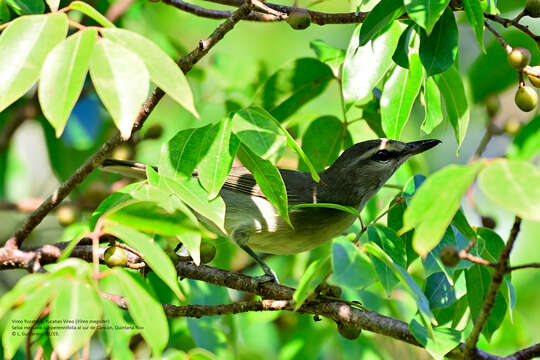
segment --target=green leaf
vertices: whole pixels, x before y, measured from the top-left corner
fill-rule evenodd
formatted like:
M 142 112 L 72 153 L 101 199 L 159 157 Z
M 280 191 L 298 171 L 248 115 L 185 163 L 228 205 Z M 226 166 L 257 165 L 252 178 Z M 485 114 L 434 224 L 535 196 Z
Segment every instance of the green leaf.
M 174 194 L 196 212 L 211 222 L 224 234 L 226 234 L 226 230 L 224 229 L 225 209 L 225 204 L 222 198 L 220 196 L 210 201 L 208 194 L 200 184 L 196 178 L 187 178 L 183 180 L 175 180 L 165 177 L 161 177 L 160 187 Z
M 45 8 L 43 0 L 5 0 L 7 4 L 12 8 L 17 15 L 40 14 L 44 12 Z
M 395 51 L 392 57 L 393 61 L 398 65 L 404 68 L 409 68 L 409 45 L 411 37 L 415 36 L 414 28 L 414 24 L 410 24 L 403 32 L 400 37 Z
M 200 265 L 200 255 L 201 233 L 185 233 L 177 237 L 178 239 L 186 248 L 193 261 L 196 265 Z
M 364 21 L 359 34 L 359 46 L 363 46 L 376 37 L 376 35 L 388 25 L 404 13 L 405 9 L 401 1 L 391 0 L 382 0 L 375 5 L 375 6 L 368 14 Z
M 51 303 L 49 320 L 54 324 L 70 325 L 66 327 L 61 326 L 50 334 L 51 341 L 60 358 L 67 359 L 82 346 L 89 341 L 96 329 L 95 324 L 90 321 L 101 320 L 102 308 L 96 290 L 87 283 L 76 280 L 68 281 L 62 280 L 63 284 L 60 288 L 57 295 Z
M 359 106 L 362 110 L 362 116 L 364 120 L 369 127 L 378 137 L 383 138 L 387 137 L 382 128 L 380 109 L 380 102 L 378 98 L 374 97 L 366 105 Z
M 123 330 L 119 331 L 111 326 L 112 327 L 105 326 L 100 332 L 104 340 L 106 347 L 106 353 L 112 355 L 112 360 L 134 359 L 134 356 L 129 347 L 129 339 L 137 332 L 132 327 L 132 323 L 128 323 L 123 316 L 124 312 L 113 302 L 104 298 L 100 298 L 103 311 L 103 318 L 109 320 L 110 323 L 120 327 Z
M 436 126 L 437 127 L 442 121 L 443 117 L 441 105 L 441 99 L 440 92 L 437 86 L 433 77 L 426 76 L 424 79 L 424 95 L 425 113 L 425 117 L 421 125 L 421 130 L 425 132 L 426 134 L 430 134 Z
M 161 304 L 153 297 L 146 290 L 134 277 L 138 275 L 132 274 L 123 269 L 111 269 L 111 274 L 121 286 L 123 295 L 127 298 L 128 310 L 135 323 L 140 327 L 141 334 L 152 350 L 153 354 L 157 356 L 162 353 L 167 344 L 169 336 L 169 327 Z
M 524 219 L 535 221 L 540 221 L 540 187 L 532 185 L 540 183 L 540 170 L 533 165 L 524 161 L 516 160 L 503 160 L 495 161 L 487 165 L 479 175 L 478 183 L 483 193 L 491 200 L 502 207 L 516 214 Z
M 328 44 L 323 40 L 318 39 L 310 41 L 310 48 L 315 52 L 318 59 L 323 62 L 328 63 L 336 63 L 340 64 L 344 62 L 345 56 L 345 51 L 342 49 L 336 48 Z
M 274 160 L 281 155 L 284 150 L 287 139 L 277 124 L 273 120 L 271 115 L 263 109 L 257 106 L 250 106 L 250 107 L 240 110 L 234 114 L 232 124 L 232 130 L 243 145 L 256 155 L 267 160 Z
M 409 70 L 398 66 L 397 65 L 390 77 L 385 83 L 381 98 L 381 117 L 383 130 L 390 139 L 399 139 L 402 130 L 410 115 L 414 101 L 419 93 L 422 82 L 423 74 L 422 66 L 417 53 L 411 53 L 409 64 Z
M 102 26 L 106 28 L 113 28 L 116 26 L 104 16 L 91 6 L 85 2 L 79 1 L 74 1 L 70 3 L 69 7 L 74 10 L 78 10 L 92 19 Z
M 445 111 L 448 118 L 454 130 L 455 135 L 459 150 L 465 136 L 468 126 L 470 116 L 468 103 L 463 83 L 460 74 L 454 67 L 451 67 L 443 73 L 434 76 L 434 79 L 444 99 Z
M 288 205 L 286 188 L 280 173 L 276 167 L 269 161 L 258 156 L 249 149 L 242 145 L 238 151 L 238 157 L 241 162 L 253 175 L 257 183 L 267 198 L 276 208 L 278 213 L 289 225 L 291 224 L 288 212 Z
M 387 226 L 395 232 L 397 233 L 403 226 L 403 215 L 407 207 L 406 201 L 401 200 L 400 202 L 396 204 L 396 201 L 399 196 L 392 200 L 389 206 L 390 209 L 387 215 Z M 405 245 L 406 254 L 407 262 L 405 268 L 408 268 L 411 263 L 419 256 L 412 247 L 412 243 L 413 231 L 409 231 L 401 235 L 400 237 Z
M 107 39 L 101 38 L 96 42 L 90 61 L 90 74 L 97 93 L 110 114 L 116 126 L 119 130 L 124 140 L 128 139 L 131 134 L 132 127 L 148 94 L 149 86 L 149 76 L 145 64 L 138 56 L 129 50 Z
M 429 301 L 430 307 L 432 309 L 436 309 L 449 307 L 457 301 L 455 291 L 452 285 L 448 280 L 447 276 L 442 272 L 436 272 L 427 277 L 426 281 L 425 290 L 425 294 Z
M 458 46 L 458 31 L 453 11 L 448 8 L 444 13 L 433 29 L 433 32 L 429 35 L 423 30 L 420 31 L 420 49 L 419 47 L 420 58 L 428 75 L 435 75 L 443 72 L 453 65 L 456 57 Z
M 194 105 L 193 97 L 190 86 L 182 71 L 176 63 L 162 50 L 155 43 L 136 33 L 123 29 L 109 28 L 100 30 L 104 37 L 121 45 L 136 54 L 146 65 L 151 80 L 160 88 L 165 91 L 168 95 L 196 117 L 200 118 Z
M 431 323 L 437 324 L 436 323 L 434 316 L 429 307 L 429 303 L 424 294 L 413 279 L 407 272 L 407 271 L 393 261 L 380 247 L 373 243 L 368 243 L 363 246 L 365 250 L 376 257 L 387 265 L 399 279 L 407 288 L 413 297 L 418 307 L 418 309 L 426 324 L 428 324 L 430 332 L 432 332 Z
M 465 270 L 467 291 L 471 313 L 471 318 L 476 319 L 479 315 L 483 306 L 483 302 L 487 295 L 491 277 L 490 273 L 486 267 L 476 264 L 470 268 Z M 486 323 L 483 328 L 482 333 L 489 342 L 492 335 L 501 325 L 506 313 L 506 303 L 500 291 L 499 291 L 496 296 L 494 305 Z
M 406 10 L 411 19 L 415 21 L 419 25 L 426 30 L 429 35 L 431 33 L 435 25 L 449 4 L 450 0 L 404 0 Z
M 52 12 L 56 12 L 58 9 L 60 2 L 60 0 L 46 0 L 46 2 Z
M 23 304 L 9 313 L 6 323 L 7 325 L 3 332 L 2 338 L 3 354 L 5 359 L 13 359 L 17 349 L 26 338 L 24 334 L 28 329 L 24 326 L 22 330 L 14 328 L 21 325 L 11 321 L 15 319 L 32 322 L 36 320 L 51 298 L 54 294 L 55 289 L 50 280 L 42 282 L 38 288 L 27 294 L 27 296 Z M 17 335 L 12 335 L 14 331 Z
M 461 338 L 461 333 L 455 329 L 438 327 L 434 329 L 434 337 L 428 336 L 428 329 L 427 329 L 414 319 L 413 319 L 409 325 L 409 329 L 415 338 L 428 352 L 434 359 L 439 360 L 444 359 L 446 354 L 459 345 Z
M 476 239 L 476 234 L 475 230 L 471 227 L 462 209 L 460 207 L 456 213 L 452 221 L 452 224 L 464 235 L 467 240 L 471 241 L 475 241 Z
M 379 225 L 370 226 L 367 231 L 368 239 L 371 243 L 375 244 L 391 258 L 393 262 L 398 262 L 398 265 L 403 267 L 406 266 L 405 257 L 405 251 L 402 240 L 390 229 Z M 394 269 L 376 256 L 371 256 L 375 271 L 385 290 L 387 296 L 391 296 L 392 290 L 399 282 L 399 278 L 394 273 Z
M 321 94 L 325 89 L 334 76 L 330 67 L 324 63 L 314 58 L 300 58 L 288 64 L 280 69 L 269 78 L 266 81 L 257 91 L 254 98 L 254 104 L 259 105 L 268 110 L 278 121 L 282 122 L 297 111 L 305 104 Z
M 25 16 L 16 19 L 5 29 L 0 37 L 0 79 L 2 79 L 2 86 L 0 86 L 0 112 L 26 93 L 32 87 L 39 77 L 42 65 L 48 53 L 60 42 L 65 38 L 68 29 L 67 16 L 62 13 L 56 13 L 49 15 Z M 26 41 L 21 41 L 23 36 Z
M 346 129 L 343 123 L 335 116 L 321 116 L 310 123 L 302 138 L 302 148 L 304 152 L 310 159 L 316 171 L 323 171 L 326 167 L 330 165 L 338 158 L 346 134 Z M 299 170 L 304 171 L 308 169 L 304 162 L 299 162 Z
M 334 283 L 353 289 L 360 289 L 368 286 L 374 282 L 376 274 L 373 269 L 372 263 L 367 255 L 359 250 L 347 237 L 341 236 L 332 241 L 333 272 L 332 277 Z
M 361 47 L 359 45 L 359 34 L 361 30 L 361 24 L 356 28 L 353 34 L 347 50 L 342 72 L 342 88 L 343 96 L 347 104 L 364 104 L 368 102 L 372 96 L 372 90 L 383 78 L 392 63 L 392 56 L 398 43 L 399 38 L 402 32 L 401 27 L 395 21 L 389 29 L 376 39 Z
M 14 287 L 0 297 L 0 318 L 3 318 L 6 313 L 11 310 L 13 306 L 27 299 L 28 295 L 32 294 L 36 288 L 39 288 L 43 282 L 47 279 L 48 275 L 43 274 L 39 273 L 33 273 L 35 274 L 30 274 L 23 277 L 16 283 Z
M 173 179 L 178 179 L 191 178 L 192 174 L 200 159 L 209 152 L 209 147 L 214 138 L 217 134 L 213 132 L 209 134 L 212 124 L 201 128 L 193 128 L 180 131 L 162 147 L 158 168 L 161 175 Z M 211 135 L 215 136 L 210 138 Z
M 306 301 L 308 297 L 323 280 L 325 279 L 332 268 L 331 258 L 328 253 L 316 258 L 308 265 L 299 282 L 298 286 L 293 295 L 293 299 L 295 302 L 295 309 L 298 309 Z
M 6 0 L 0 0 L 0 24 L 3 24 L 9 22 L 11 18 L 11 14 L 9 9 L 5 1 Z
M 192 222 L 190 217 L 177 210 L 171 212 L 167 211 L 154 202 L 143 201 L 131 203 L 107 214 L 106 218 L 120 224 L 126 225 L 138 230 L 166 236 L 173 236 L 188 232 L 198 231 L 198 225 Z
M 143 260 L 151 267 L 154 272 L 175 294 L 181 300 L 185 300 L 185 297 L 182 293 L 178 284 L 177 275 L 174 265 L 171 260 L 166 254 L 163 249 L 158 246 L 152 238 L 127 226 L 106 222 L 104 225 L 104 232 L 111 234 L 119 238 L 129 246 L 135 249 L 143 255 Z
M 330 208 L 339 210 L 347 212 L 359 218 L 360 218 L 360 213 L 353 207 L 349 206 L 345 206 L 337 204 L 329 203 L 304 203 L 302 204 L 297 204 L 290 207 L 291 211 L 296 209 L 305 208 Z
M 40 104 L 44 115 L 55 129 L 57 138 L 61 135 L 72 110 L 82 90 L 88 69 L 91 54 L 98 32 L 90 27 L 71 36 L 56 46 L 48 55 L 42 67 L 38 92 Z
M 239 146 L 239 141 L 237 137 L 232 135 L 232 116 L 229 115 L 210 128 L 205 138 L 207 145 L 204 147 L 209 149 L 199 162 L 199 180 L 203 186 L 209 193 L 209 199 L 213 199 L 218 195 L 221 188 L 226 180 L 231 168 Z
M 415 228 L 415 232 L 413 240 L 413 248 L 423 257 L 438 244 L 443 235 L 459 207 L 461 198 L 473 181 L 476 175 L 483 165 L 482 163 L 479 162 L 463 166 L 455 165 L 451 165 L 444 168 L 431 175 L 420 188 L 412 199 L 404 215 L 404 224 L 400 234 Z M 444 203 L 444 207 L 439 205 Z M 437 199 L 436 203 L 433 199 Z
M 464 262 L 465 260 L 460 261 L 457 267 L 448 267 L 443 264 L 440 258 L 440 255 L 443 249 L 448 246 L 453 246 L 458 247 L 457 241 L 453 231 L 451 227 L 448 227 L 445 232 L 443 237 L 439 243 L 422 259 L 422 263 L 424 268 L 424 276 L 428 277 L 435 273 L 442 272 L 450 283 L 452 285 L 454 285 L 454 282 L 452 278 L 452 273 L 456 268 L 460 268 L 461 262 Z
M 481 4 L 481 0 L 471 0 L 465 1 L 463 3 L 468 20 L 471 25 L 473 29 L 480 48 L 482 52 L 486 52 L 484 44 L 484 17 L 482 8 Z
M 514 138 L 511 145 L 509 147 L 507 153 L 508 158 L 516 160 L 531 160 L 540 150 L 540 115 L 537 115 L 521 128 Z

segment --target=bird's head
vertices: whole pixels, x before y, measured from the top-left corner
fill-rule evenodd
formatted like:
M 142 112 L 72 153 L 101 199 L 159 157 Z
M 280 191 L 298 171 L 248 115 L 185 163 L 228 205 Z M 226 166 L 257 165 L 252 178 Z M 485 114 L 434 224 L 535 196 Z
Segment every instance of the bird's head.
M 326 183 L 331 183 L 331 187 L 337 187 L 348 192 L 339 191 L 344 195 L 344 199 L 335 199 L 355 207 L 365 203 L 393 174 L 401 165 L 413 155 L 421 153 L 438 145 L 441 141 L 432 139 L 406 143 L 382 138 L 358 143 L 344 151 L 334 163 L 320 175 Z

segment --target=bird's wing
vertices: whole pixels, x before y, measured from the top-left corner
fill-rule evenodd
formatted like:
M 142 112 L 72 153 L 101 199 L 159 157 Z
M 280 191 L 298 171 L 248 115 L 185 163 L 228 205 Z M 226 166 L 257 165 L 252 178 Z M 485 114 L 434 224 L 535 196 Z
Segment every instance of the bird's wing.
M 244 167 L 233 167 L 230 172 L 223 186 L 223 188 L 233 191 L 247 194 L 247 195 L 260 197 L 266 199 L 267 198 L 257 183 L 253 175 Z M 291 205 L 299 202 L 298 195 L 291 193 L 287 188 L 287 195 L 289 204 Z

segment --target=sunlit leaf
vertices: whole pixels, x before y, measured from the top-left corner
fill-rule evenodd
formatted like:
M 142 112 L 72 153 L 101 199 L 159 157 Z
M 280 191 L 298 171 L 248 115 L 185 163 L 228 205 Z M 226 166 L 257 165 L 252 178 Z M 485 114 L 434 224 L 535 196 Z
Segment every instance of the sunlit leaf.
M 102 26 L 106 28 L 113 28 L 116 26 L 112 22 L 108 20 L 105 16 L 100 13 L 90 5 L 88 3 L 81 1 L 74 1 L 69 4 L 71 9 L 77 10 L 81 12 L 98 23 Z
M 111 269 L 111 274 L 118 282 L 121 286 L 123 295 L 127 298 L 128 310 L 135 323 L 140 327 L 141 334 L 151 348 L 154 355 L 161 354 L 167 344 L 169 336 L 169 327 L 162 306 L 155 298 L 150 295 L 140 282 L 134 278 L 138 275 L 133 275 L 122 269 Z
M 381 118 L 384 131 L 387 136 L 392 139 L 399 139 L 402 130 L 410 115 L 414 101 L 419 93 L 422 82 L 423 74 L 422 66 L 417 53 L 411 53 L 408 70 L 397 65 L 390 77 L 386 82 L 384 86 L 381 98 Z
M 409 325 L 409 329 L 412 333 L 417 341 L 423 346 L 434 359 L 439 360 L 444 359 L 446 354 L 456 347 L 461 342 L 461 333 L 455 329 L 438 327 L 434 329 L 434 338 L 428 336 L 428 329 L 427 329 L 414 319 L 413 319 Z
M 426 134 L 430 134 L 433 130 L 436 127 L 442 122 L 443 118 L 441 103 L 441 99 L 440 92 L 433 78 L 434 77 L 427 77 L 427 75 L 424 79 L 424 94 L 425 112 L 425 116 L 421 126 L 421 130 L 425 132 Z
M 110 222 L 106 222 L 103 230 L 107 233 L 114 235 L 131 247 L 137 250 L 143 255 L 143 259 L 159 278 L 170 287 L 170 288 L 180 300 L 186 300 L 178 285 L 177 274 L 174 265 L 171 260 L 161 248 L 155 242 L 152 238 L 127 226 Z
M 336 48 L 328 44 L 322 40 L 312 40 L 310 43 L 310 47 L 316 54 L 318 59 L 323 62 L 328 63 L 337 63 L 341 64 L 345 58 L 345 51 L 342 49 Z
M 53 324 L 67 324 L 72 326 L 59 326 L 58 330 L 53 331 L 50 337 L 55 350 L 61 358 L 67 359 L 82 346 L 89 341 L 96 328 L 96 323 L 91 321 L 101 320 L 101 316 L 102 310 L 97 291 L 87 283 L 76 280 L 72 281 L 66 281 L 61 287 L 57 295 L 51 303 L 51 308 L 49 318 Z M 83 321 L 78 323 L 75 321 Z
M 110 114 L 121 134 L 123 139 L 128 139 L 131 134 L 132 127 L 143 103 L 148 95 L 149 83 L 149 76 L 145 64 L 138 56 L 129 50 L 107 39 L 101 38 L 95 43 L 90 62 L 90 74 L 97 93 Z
M 536 221 L 540 221 L 540 186 L 532 186 L 540 183 L 540 170 L 536 167 L 528 162 L 515 160 L 498 160 L 487 165 L 479 175 L 478 183 L 484 194 L 495 203 L 525 219 Z
M 48 55 L 43 65 L 40 78 L 38 94 L 43 113 L 55 129 L 57 137 L 61 135 L 73 108 L 82 90 L 88 69 L 90 57 L 97 35 L 96 29 L 88 28 L 73 35 L 56 46 Z
M 464 1 L 463 4 L 468 19 L 475 33 L 476 38 L 478 42 L 480 48 L 485 54 L 484 37 L 484 17 L 481 2 L 481 0 L 470 0 L 468 1 Z
M 342 90 L 345 101 L 349 104 L 364 104 L 368 102 L 372 95 L 372 90 L 381 80 L 392 63 L 392 57 L 402 31 L 398 23 L 394 22 L 390 28 L 375 40 L 361 47 L 359 45 L 359 36 L 361 25 L 355 29 L 348 47 L 342 73 Z
M 198 118 L 199 116 L 194 106 L 193 97 L 190 86 L 182 71 L 176 63 L 162 50 L 155 43 L 136 33 L 122 29 L 107 28 L 100 31 L 104 37 L 121 45 L 136 54 L 146 65 L 151 81 L 167 93 L 172 98 Z
M 43 0 L 5 0 L 7 4 L 12 8 L 17 15 L 21 15 L 40 14 L 44 12 L 45 8 Z
M 49 15 L 26 16 L 15 19 L 2 33 L 0 37 L 0 79 L 0 112 L 27 92 L 38 79 L 43 63 L 47 55 L 65 36 L 68 30 L 67 17 L 62 12 Z
M 459 207 L 461 199 L 464 194 L 473 181 L 476 175 L 483 165 L 479 162 L 464 166 L 454 165 L 448 166 L 430 176 L 420 188 L 412 199 L 404 215 L 404 224 L 400 232 L 403 233 L 411 229 L 415 228 L 415 232 L 413 240 L 413 247 L 420 255 L 424 256 L 439 243 L 439 242 Z M 442 202 L 446 206 L 439 206 Z M 439 199 L 434 202 L 433 199 Z
M 367 42 L 371 40 L 389 24 L 400 16 L 406 11 L 401 1 L 389 0 L 380 0 L 368 14 L 364 20 L 359 36 L 359 46 L 364 46 Z

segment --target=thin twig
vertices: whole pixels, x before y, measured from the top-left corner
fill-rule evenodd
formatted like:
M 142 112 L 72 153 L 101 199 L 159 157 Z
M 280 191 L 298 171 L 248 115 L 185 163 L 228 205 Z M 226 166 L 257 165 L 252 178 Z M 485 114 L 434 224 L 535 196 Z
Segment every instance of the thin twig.
M 510 253 L 520 230 L 521 222 L 521 218 L 516 215 L 514 223 L 507 241 L 499 256 L 491 281 L 487 294 L 484 300 L 480 314 L 474 322 L 474 327 L 466 342 L 465 346 L 466 354 L 472 354 L 475 348 L 483 328 L 488 319 L 492 309 L 495 303 L 495 299 L 503 279 L 504 274 L 507 274 Z
M 20 229 L 11 237 L 18 248 L 38 224 L 39 225 L 48 213 L 60 203 L 78 185 L 95 169 L 99 166 L 112 150 L 123 142 L 118 131 L 113 137 L 105 142 L 94 154 L 90 156 L 82 166 L 78 168 L 72 176 L 55 190 L 53 194 L 42 203 L 38 209 L 31 213 Z M 233 12 L 229 18 L 215 29 L 213 33 L 205 40 L 201 40 L 198 45 L 193 51 L 179 59 L 178 64 L 183 72 L 186 73 L 218 42 L 243 18 L 251 12 L 251 3 L 248 1 Z M 138 131 L 142 126 L 152 111 L 165 94 L 161 89 L 156 88 L 141 109 L 133 125 L 132 133 Z
M 540 268 L 540 263 L 532 263 L 528 264 L 525 264 L 517 266 L 509 267 L 507 271 L 507 272 L 511 272 L 516 270 L 525 269 L 536 268 Z
M 524 25 L 518 23 L 522 16 L 519 16 L 512 20 L 504 18 L 494 14 L 484 13 L 484 17 L 488 19 L 501 24 L 506 27 L 513 26 L 515 27 L 529 36 L 535 41 L 540 40 L 540 36 L 535 34 L 530 30 L 528 26 Z
M 497 265 L 496 263 L 492 263 L 482 258 L 475 256 L 464 250 L 459 251 L 459 257 L 462 259 L 467 260 L 473 263 L 494 268 L 498 266 Z
M 228 18 L 232 15 L 233 11 L 209 9 L 199 6 L 188 3 L 181 0 L 162 0 L 163 3 L 173 6 L 180 10 L 202 17 L 214 19 L 224 19 Z M 277 17 L 273 15 L 266 14 L 262 14 L 258 12 L 250 12 L 243 20 L 266 22 L 281 21 L 282 19 Z

